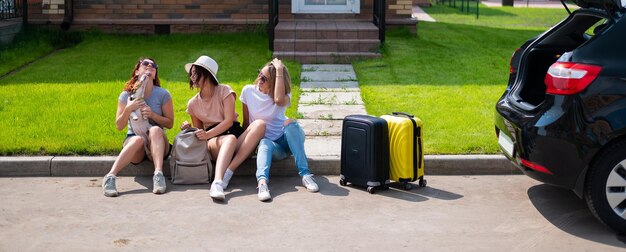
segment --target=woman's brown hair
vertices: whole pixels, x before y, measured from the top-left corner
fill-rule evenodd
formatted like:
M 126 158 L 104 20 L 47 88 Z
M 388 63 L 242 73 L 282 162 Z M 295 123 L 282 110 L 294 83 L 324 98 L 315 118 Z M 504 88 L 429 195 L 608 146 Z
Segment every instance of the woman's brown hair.
M 273 102 L 274 100 L 274 94 L 276 82 L 275 80 L 277 75 L 275 66 L 270 62 L 265 65 L 266 67 L 267 65 L 270 75 L 269 77 L 268 75 L 268 81 L 270 89 L 268 94 L 271 98 Z M 286 66 L 284 66 L 283 69 L 283 80 L 285 87 L 285 95 L 289 94 L 291 91 L 291 79 Z
M 219 84 L 218 82 L 208 70 L 203 67 L 198 66 L 196 65 L 192 65 L 191 69 L 190 69 L 188 74 L 189 80 L 189 85 L 190 89 L 193 89 L 193 81 L 191 80 L 191 76 L 194 68 L 197 76 L 196 78 L 199 79 L 207 77 L 213 85 L 217 86 Z
M 133 89 L 135 82 L 137 82 L 139 78 L 139 76 L 135 75 L 135 73 L 139 68 L 144 60 L 150 60 L 156 64 L 156 62 L 154 59 L 147 57 L 141 57 L 136 63 L 131 73 L 131 75 L 130 79 L 126 82 L 124 87 L 124 91 L 131 92 Z M 155 75 L 153 81 L 153 85 L 156 86 L 160 87 L 160 81 L 158 75 L 158 69 L 154 69 L 156 70 Z

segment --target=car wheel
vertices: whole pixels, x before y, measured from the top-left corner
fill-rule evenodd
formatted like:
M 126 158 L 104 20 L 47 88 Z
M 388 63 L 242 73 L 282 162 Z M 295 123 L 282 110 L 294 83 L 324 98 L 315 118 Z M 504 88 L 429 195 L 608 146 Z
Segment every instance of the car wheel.
M 622 234 L 626 234 L 626 140 L 612 146 L 598 156 L 593 164 L 587 178 L 585 194 L 585 199 L 590 210 L 600 221 Z

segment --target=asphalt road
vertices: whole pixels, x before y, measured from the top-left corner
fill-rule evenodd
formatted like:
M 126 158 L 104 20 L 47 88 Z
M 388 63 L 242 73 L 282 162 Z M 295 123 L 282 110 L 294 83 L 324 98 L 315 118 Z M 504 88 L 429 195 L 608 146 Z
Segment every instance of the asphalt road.
M 265 203 L 257 201 L 254 176 L 236 176 L 227 191 L 227 200 L 223 203 L 213 202 L 208 195 L 208 185 L 180 186 L 168 185 L 168 192 L 163 195 L 151 194 L 151 177 L 121 177 L 118 181 L 119 198 L 102 197 L 101 177 L 48 177 L 0 178 L 0 251 L 102 251 L 106 250 L 153 251 L 394 251 L 624 251 L 626 240 L 598 222 L 591 214 L 582 200 L 569 191 L 542 184 L 522 175 L 503 176 L 427 176 L 429 186 L 405 191 L 395 188 L 370 195 L 363 188 L 338 186 L 338 176 L 317 176 L 321 189 L 319 193 L 309 193 L 302 186 L 299 177 L 273 177 L 269 187 L 274 198 L 271 202 Z

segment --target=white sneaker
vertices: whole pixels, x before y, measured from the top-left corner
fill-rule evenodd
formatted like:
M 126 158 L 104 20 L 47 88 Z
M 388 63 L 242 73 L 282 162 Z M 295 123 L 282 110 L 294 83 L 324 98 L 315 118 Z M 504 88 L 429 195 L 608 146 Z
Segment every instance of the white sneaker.
M 210 197 L 214 199 L 222 201 L 225 199 L 225 195 L 223 191 L 223 189 L 221 185 L 221 181 L 214 181 L 211 186 L 210 189 Z
M 319 190 L 319 188 L 315 181 L 312 174 L 307 175 L 303 176 L 302 181 L 303 185 L 307 188 L 308 191 L 313 192 L 318 192 Z
M 258 191 L 258 199 L 261 201 L 266 201 L 271 199 L 271 194 L 270 196 L 269 190 L 267 184 L 263 184 L 259 186 Z

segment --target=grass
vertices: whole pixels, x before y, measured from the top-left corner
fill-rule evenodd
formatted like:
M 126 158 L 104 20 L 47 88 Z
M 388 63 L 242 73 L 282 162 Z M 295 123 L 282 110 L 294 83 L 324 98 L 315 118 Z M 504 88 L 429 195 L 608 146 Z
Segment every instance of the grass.
M 173 98 L 175 114 L 175 128 L 190 117 L 185 113 L 186 103 L 197 91 L 189 89 L 184 64 L 195 60 L 199 55 L 211 55 L 220 65 L 218 76 L 221 83 L 228 84 L 239 94 L 244 85 L 252 83 L 258 71 L 271 57 L 267 44 L 267 38 L 264 34 L 245 33 L 210 35 L 181 35 L 159 36 L 125 35 L 108 35 L 96 33 L 86 33 L 82 42 L 75 47 L 61 50 L 0 81 L 0 155 L 90 155 L 117 154 L 126 131 L 116 131 L 114 123 L 117 98 L 130 74 L 135 61 L 141 56 L 153 56 L 159 65 L 158 74 L 164 88 L 169 90 Z M 300 75 L 300 65 L 292 62 L 286 62 L 294 82 Z M 297 106 L 291 106 L 287 113 L 291 117 L 297 117 Z M 294 88 L 293 104 L 297 104 L 300 89 Z M 172 140 L 178 130 L 168 130 L 168 138 Z M 241 115 L 241 102 L 236 102 L 236 109 Z
M 173 96 L 175 115 L 175 127 L 190 117 L 185 113 L 186 101 L 197 92 L 189 89 L 183 64 L 194 61 L 199 55 L 211 55 L 220 65 L 218 77 L 221 82 L 228 84 L 239 94 L 243 86 L 253 81 L 259 68 L 271 58 L 266 35 L 262 33 L 151 36 L 133 35 L 108 35 L 97 33 L 85 33 L 78 36 L 43 31 L 33 32 L 28 28 L 10 47 L 0 48 L 0 74 L 16 68 L 57 48 L 64 48 L 0 80 L 0 155 L 109 155 L 118 153 L 126 131 L 116 131 L 114 126 L 116 101 L 124 83 L 129 77 L 133 63 L 141 56 L 149 56 L 156 59 L 162 84 Z M 433 154 L 498 153 L 493 124 L 494 104 L 507 85 L 509 59 L 513 51 L 526 40 L 540 33 L 560 20 L 567 14 L 561 9 L 492 8 L 482 7 L 480 18 L 445 6 L 435 6 L 425 10 L 439 22 L 435 23 L 419 22 L 417 37 L 404 30 L 388 31 L 382 59 L 354 62 L 368 114 L 379 115 L 400 111 L 415 114 L 424 121 L 425 153 Z M 287 61 L 294 83 L 292 104 L 298 103 L 301 65 Z M 291 118 L 301 118 L 296 106 L 292 105 L 287 113 Z M 171 140 L 178 130 L 169 130 L 168 136 Z M 83 40 L 77 46 L 66 48 L 78 40 Z M 237 101 L 236 109 L 241 114 L 241 105 Z
M 457 8 L 452 8 L 445 5 L 435 5 L 424 9 L 429 15 L 439 22 L 447 23 L 462 24 L 473 26 L 489 27 L 494 28 L 503 28 L 511 30 L 543 30 L 554 25 L 567 16 L 567 11 L 563 8 L 525 8 L 503 7 L 488 7 L 481 4 L 480 9 L 479 18 L 476 18 L 475 11 L 475 3 L 472 3 L 470 13 L 462 12 Z M 418 25 L 425 24 L 423 22 Z
M 42 56 L 53 52 L 55 48 L 54 39 L 58 33 L 45 29 L 25 26 L 22 32 L 17 34 L 12 43 L 8 45 L 0 45 L 0 66 L 0 76 L 4 76 L 11 71 L 20 67 Z
M 418 23 L 418 35 L 414 36 L 403 30 L 392 30 L 387 33 L 383 59 L 360 62 L 354 64 L 358 76 L 363 99 L 369 114 L 378 115 L 389 114 L 395 110 L 417 115 L 424 123 L 425 154 L 452 154 L 495 153 L 499 152 L 493 124 L 493 119 L 495 103 L 502 94 L 507 85 L 509 62 L 512 52 L 525 41 L 537 35 L 563 18 L 567 13 L 561 9 L 490 8 L 482 7 L 480 18 L 476 19 L 475 14 L 462 13 L 457 9 L 444 6 L 434 6 L 424 10 L 439 22 L 434 23 L 422 22 Z

